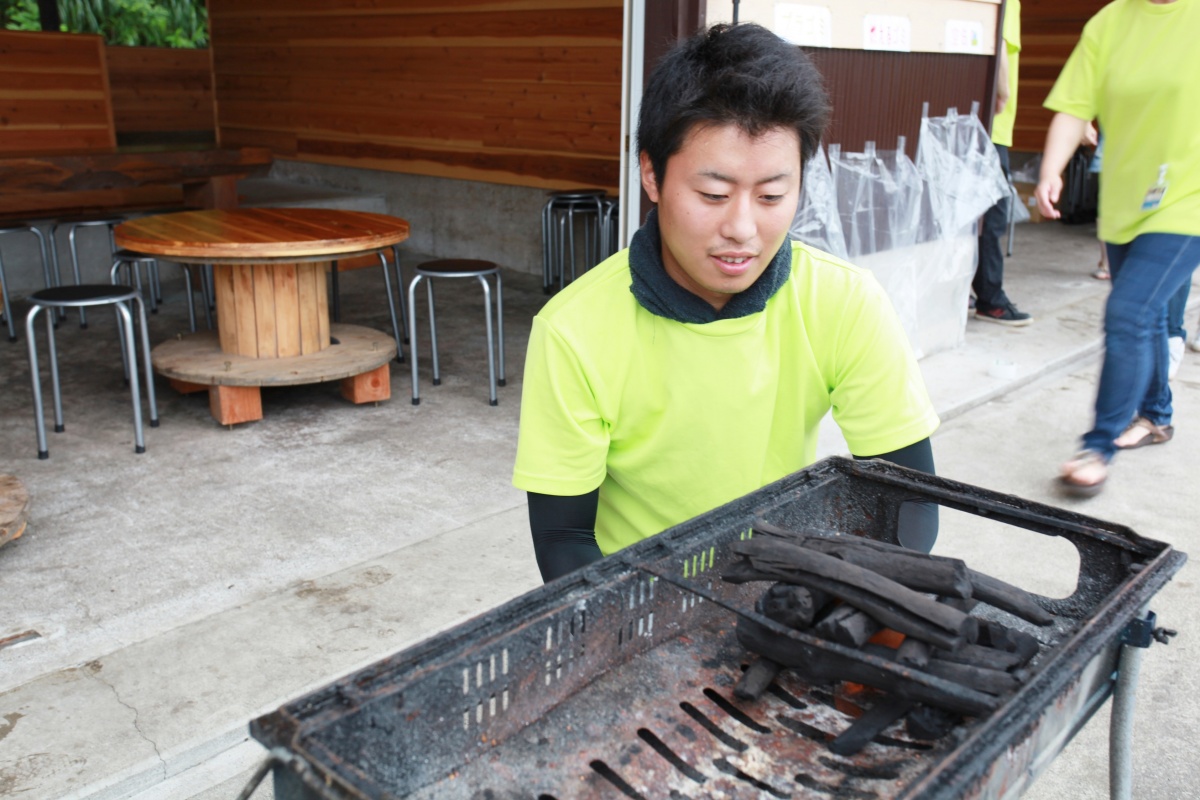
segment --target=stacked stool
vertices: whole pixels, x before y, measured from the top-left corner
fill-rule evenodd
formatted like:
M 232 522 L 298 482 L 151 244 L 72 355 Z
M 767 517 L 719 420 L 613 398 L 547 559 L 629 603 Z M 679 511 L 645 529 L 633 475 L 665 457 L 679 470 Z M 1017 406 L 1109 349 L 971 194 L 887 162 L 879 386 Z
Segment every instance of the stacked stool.
M 129 368 L 127 373 L 132 397 L 136 454 L 145 452 L 136 351 L 134 340 L 134 319 L 127 304 L 133 302 L 137 307 L 151 428 L 159 425 L 153 381 L 153 373 L 145 310 L 141 297 L 133 287 L 107 284 L 51 287 L 31 294 L 28 299 L 32 307 L 25 320 L 32 384 L 39 459 L 49 458 L 46 437 L 40 378 L 34 328 L 37 315 L 44 309 L 51 309 L 46 318 L 46 325 L 55 417 L 55 432 L 63 432 L 64 426 L 53 319 L 55 311 L 68 308 L 82 309 L 92 306 L 108 305 L 113 307 L 117 315 L 123 358 Z
M 578 189 L 552 193 L 542 210 L 543 257 L 543 289 L 548 295 L 556 284 L 560 289 L 568 283 L 567 272 L 569 266 L 570 280 L 602 260 L 603 246 L 604 190 Z
M 433 385 L 440 385 L 440 380 L 434 300 L 433 279 L 477 279 L 483 287 L 490 390 L 489 404 L 495 407 L 498 403 L 496 386 L 505 386 L 503 326 L 502 280 L 498 266 L 490 261 L 467 259 L 445 259 L 425 262 L 416 267 L 416 274 L 408 289 L 409 331 L 412 355 L 412 403 L 417 406 L 420 402 L 418 383 L 415 295 L 418 284 L 424 279 L 429 279 L 426 284 L 430 317 L 433 365 Z M 499 379 L 497 380 L 494 356 L 493 321 L 491 290 L 488 278 L 493 276 L 495 280 L 496 321 L 499 362 Z
M 47 257 L 46 240 L 41 231 L 34 225 L 26 223 L 0 223 L 0 235 L 20 233 L 27 233 L 36 236 L 39 241 L 40 253 L 45 284 L 48 288 L 53 285 Z M 4 270 L 3 260 L 0 258 L 0 300 L 2 304 L 3 318 L 7 326 L 10 342 L 15 342 L 17 338 L 15 324 L 10 307 L 9 286 Z

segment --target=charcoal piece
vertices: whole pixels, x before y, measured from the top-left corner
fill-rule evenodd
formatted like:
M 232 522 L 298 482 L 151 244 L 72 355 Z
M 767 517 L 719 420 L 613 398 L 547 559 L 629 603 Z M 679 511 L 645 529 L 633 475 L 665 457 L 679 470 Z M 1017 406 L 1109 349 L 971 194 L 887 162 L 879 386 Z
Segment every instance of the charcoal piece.
M 896 660 L 904 665 L 921 668 L 928 663 L 933 649 L 927 644 L 916 639 L 909 637 L 901 644 L 896 653 Z
M 809 627 L 818 613 L 829 601 L 829 596 L 819 590 L 783 583 L 777 583 L 768 589 L 759 600 L 759 611 L 768 617 L 790 628 L 801 630 Z
M 915 705 L 912 701 L 892 695 L 885 695 L 872 707 L 833 740 L 829 743 L 829 749 L 837 755 L 850 756 L 857 753 L 884 730 L 905 715 Z
M 960 715 L 937 708 L 925 705 L 921 705 L 911 710 L 905 720 L 906 730 L 912 738 L 926 740 L 937 740 L 949 733 L 952 729 L 962 723 L 963 719 Z
M 797 545 L 839 558 L 853 564 L 871 570 L 914 590 L 955 597 L 966 598 L 970 596 L 972 588 L 967 567 L 963 560 L 930 555 L 898 546 L 890 545 L 861 537 L 791 531 L 761 521 L 754 524 L 755 532 L 787 541 Z
M 815 625 L 814 631 L 822 637 L 850 647 L 860 648 L 882 627 L 876 620 L 864 612 L 848 604 L 843 604 L 835 608 Z
M 864 611 L 889 628 L 945 649 L 953 649 L 964 641 L 962 632 L 974 625 L 968 616 L 863 568 L 782 541 L 761 537 L 749 541 L 734 543 L 732 550 L 745 558 L 725 568 L 721 578 L 732 583 L 765 580 L 780 580 L 820 589 Z M 803 569 L 804 564 L 818 571 Z
M 930 674 L 990 695 L 1003 695 L 1016 690 L 1021 684 L 1023 676 L 1013 674 L 1005 671 L 970 665 L 953 663 L 931 658 L 929 663 L 924 667 L 924 671 Z
M 734 695 L 740 699 L 754 701 L 758 700 L 774 680 L 782 668 L 779 664 L 767 658 L 761 656 L 754 659 L 739 680 L 734 689 Z
M 977 644 L 994 649 L 1018 655 L 1020 659 L 1018 665 L 1023 666 L 1029 663 L 1039 652 L 1040 645 L 1037 639 L 1029 634 L 1009 627 L 997 622 L 988 620 L 980 620 L 979 633 Z
M 858 655 L 843 655 L 833 650 L 836 645 L 826 644 L 803 633 L 782 635 L 749 617 L 739 617 L 736 629 L 737 638 L 746 649 L 792 669 L 809 683 L 825 683 L 837 681 L 853 681 L 918 702 L 966 715 L 977 716 L 992 712 L 1000 705 L 998 699 L 963 685 L 936 681 L 919 671 L 885 667 L 870 662 Z
M 1022 659 L 1021 654 L 997 649 L 976 644 L 965 644 L 955 651 L 935 650 L 933 654 L 938 660 L 955 663 L 978 666 L 998 670 L 1007 671 L 1023 665 L 1028 659 Z
M 1045 626 L 1053 623 L 1053 615 L 1036 602 L 1033 595 L 1017 587 L 995 578 L 973 570 L 968 570 L 973 589 L 972 596 L 995 607 L 1009 612 L 1022 619 L 1040 626 Z

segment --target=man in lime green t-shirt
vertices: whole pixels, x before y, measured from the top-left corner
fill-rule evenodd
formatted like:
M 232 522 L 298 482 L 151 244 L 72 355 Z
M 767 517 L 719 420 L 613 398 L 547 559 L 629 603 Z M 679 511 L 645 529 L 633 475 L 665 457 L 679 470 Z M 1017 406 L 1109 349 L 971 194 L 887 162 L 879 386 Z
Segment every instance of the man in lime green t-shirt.
M 650 78 L 641 105 L 638 133 L 642 185 L 656 206 L 628 248 L 597 266 L 552 299 L 534 319 L 526 364 L 514 485 L 527 491 L 535 551 L 544 580 L 553 579 L 765 485 L 815 461 L 818 422 L 831 410 L 853 454 L 933 472 L 929 436 L 938 424 L 910 347 L 887 298 L 870 273 L 786 238 L 799 198 L 803 164 L 817 149 L 829 108 L 819 75 L 803 52 L 758 25 L 716 26 L 693 37 L 666 55 Z M 936 535 L 936 513 L 900 536 L 908 546 L 929 550 Z
M 972 286 L 975 296 L 975 318 L 1011 326 L 1027 326 L 1033 321 L 1030 314 L 1019 311 L 1005 293 L 1003 287 L 1004 255 L 1001 243 L 1008 224 L 1011 199 L 1006 195 L 984 214 L 978 238 L 978 263 Z M 1019 55 L 1021 48 L 1020 25 L 1020 0 L 1006 0 L 1002 27 L 1002 45 L 997 53 L 996 106 L 992 124 L 992 139 L 1006 177 L 1010 173 L 1008 149 L 1012 143 L 1017 104 Z

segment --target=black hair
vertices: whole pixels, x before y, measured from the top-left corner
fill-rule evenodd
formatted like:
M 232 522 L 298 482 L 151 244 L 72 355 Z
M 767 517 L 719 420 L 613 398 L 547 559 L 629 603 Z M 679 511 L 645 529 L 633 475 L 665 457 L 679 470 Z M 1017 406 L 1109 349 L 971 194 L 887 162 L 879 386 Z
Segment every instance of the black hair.
M 804 51 L 757 24 L 744 23 L 735 25 L 718 24 L 687 39 L 667 53 L 654 67 L 641 101 L 637 134 L 638 152 L 648 154 L 656 181 L 661 185 L 669 157 L 679 151 L 687 137 L 697 125 L 735 125 L 753 137 L 779 127 L 795 130 L 799 138 L 802 166 L 816 150 L 831 111 L 821 76 Z

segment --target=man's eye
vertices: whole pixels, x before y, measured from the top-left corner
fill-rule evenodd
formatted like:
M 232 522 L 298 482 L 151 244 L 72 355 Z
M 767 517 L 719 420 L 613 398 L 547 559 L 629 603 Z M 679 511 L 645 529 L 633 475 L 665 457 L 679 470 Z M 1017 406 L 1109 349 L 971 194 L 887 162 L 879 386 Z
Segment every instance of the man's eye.
M 702 197 L 707 200 L 717 202 L 725 199 L 725 195 L 705 193 L 701 192 Z
M 768 203 L 776 203 L 781 202 L 785 195 L 780 194 L 778 195 L 766 195 L 762 196 L 763 200 Z

